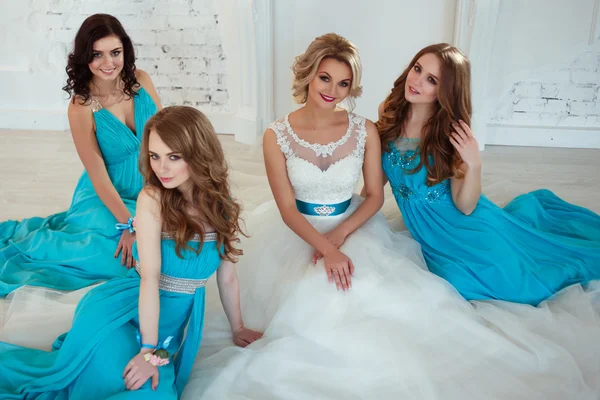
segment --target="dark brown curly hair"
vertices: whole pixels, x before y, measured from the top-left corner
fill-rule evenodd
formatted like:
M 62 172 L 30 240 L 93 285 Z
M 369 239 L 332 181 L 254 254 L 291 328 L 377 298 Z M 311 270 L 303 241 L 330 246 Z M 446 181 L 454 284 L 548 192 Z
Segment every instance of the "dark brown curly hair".
M 441 62 L 441 69 L 434 112 L 423 128 L 423 133 L 420 148 L 420 161 L 416 168 L 409 172 L 414 173 L 420 170 L 423 166 L 427 169 L 427 185 L 432 186 L 451 177 L 461 177 L 462 173 L 458 170 L 463 161 L 450 141 L 450 137 L 453 130 L 452 123 L 462 120 L 470 126 L 472 111 L 470 81 L 470 63 L 467 57 L 457 48 L 445 43 L 429 45 L 417 53 L 403 73 L 396 79 L 391 93 L 384 102 L 383 111 L 376 125 L 381 139 L 382 151 L 389 151 L 391 143 L 403 134 L 404 127 L 411 108 L 411 103 L 405 99 L 405 88 L 407 77 L 417 61 L 425 54 L 435 54 Z
M 80 98 L 82 104 L 87 103 L 90 98 L 90 91 L 89 84 L 93 77 L 88 65 L 93 61 L 93 46 L 96 41 L 109 36 L 117 36 L 123 44 L 124 65 L 120 75 L 123 85 L 123 91 L 126 96 L 132 97 L 137 95 L 135 88 L 140 87 L 135 75 L 135 53 L 132 41 L 117 18 L 107 14 L 94 14 L 84 21 L 78 31 L 74 40 L 74 50 L 69 54 L 66 72 L 68 77 L 66 84 L 62 89 L 69 94 L 69 98 L 73 97 L 73 103 L 76 97 Z
M 174 233 L 177 254 L 181 257 L 181 249 L 193 250 L 187 243 L 197 232 L 202 238 L 205 232 L 205 223 L 216 230 L 219 248 L 224 247 L 220 258 L 235 262 L 237 257 L 243 252 L 233 246 L 239 234 L 244 234 L 240 227 L 240 205 L 232 198 L 228 179 L 229 173 L 221 145 L 212 125 L 206 116 L 197 109 L 186 106 L 171 106 L 163 109 L 154 115 L 145 125 L 140 156 L 140 169 L 147 186 L 159 194 L 161 215 L 166 230 Z M 151 131 L 155 132 L 168 147 L 180 154 L 190 170 L 190 180 L 192 184 L 192 203 L 188 202 L 178 189 L 165 189 L 151 168 L 149 152 L 149 139 Z M 185 211 L 191 209 L 198 210 L 200 215 L 191 215 Z M 202 241 L 200 247 L 197 252 L 202 249 Z

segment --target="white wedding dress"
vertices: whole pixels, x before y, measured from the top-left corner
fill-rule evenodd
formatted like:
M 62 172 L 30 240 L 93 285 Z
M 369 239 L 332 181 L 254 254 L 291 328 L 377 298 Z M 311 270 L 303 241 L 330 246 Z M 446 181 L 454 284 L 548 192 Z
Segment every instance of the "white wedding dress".
M 248 218 L 247 225 L 251 237 L 243 242 L 244 255 L 238 265 L 243 316 L 247 327 L 264 330 L 264 337 L 244 349 L 232 345 L 227 322 L 214 291 L 210 291 L 202 346 L 194 370 L 183 395 L 183 399 L 289 399 L 441 399 L 445 400 L 572 399 L 598 399 L 600 395 L 600 297 L 598 287 L 584 291 L 579 287 L 572 287 L 537 307 L 499 302 L 467 302 L 445 281 L 427 271 L 418 244 L 405 234 L 392 231 L 381 212 L 348 237 L 341 249 L 355 264 L 351 291 L 339 291 L 328 282 L 322 260 L 316 266 L 311 263 L 312 248 L 283 223 L 275 203 L 271 201 L 257 208 Z M 286 160 L 287 172 L 297 200 L 319 206 L 321 213 L 330 205 L 352 199 L 349 208 L 338 216 L 306 215 L 307 220 L 320 232 L 327 232 L 351 215 L 361 205 L 361 198 L 353 193 L 361 174 L 366 136 L 365 119 L 349 113 L 349 129 L 339 141 L 325 145 L 310 144 L 300 139 L 293 131 L 286 116 L 271 125 Z

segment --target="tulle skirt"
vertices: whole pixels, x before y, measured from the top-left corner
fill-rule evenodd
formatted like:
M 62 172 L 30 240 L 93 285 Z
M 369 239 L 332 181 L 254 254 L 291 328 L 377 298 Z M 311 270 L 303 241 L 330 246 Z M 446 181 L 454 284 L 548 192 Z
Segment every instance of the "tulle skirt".
M 585 288 L 579 285 L 569 287 L 537 307 L 503 302 L 467 302 L 445 281 L 427 271 L 419 245 L 405 233 L 392 231 L 383 214 L 379 213 L 347 239 L 341 249 L 355 264 L 352 289 L 345 293 L 329 283 L 321 261 L 314 266 L 311 262 L 312 249 L 283 223 L 274 202 L 268 202 L 255 210 L 248 219 L 248 229 L 252 236 L 243 243 L 245 255 L 238 265 L 243 315 L 246 326 L 264 331 L 264 338 L 243 349 L 232 345 L 227 321 L 220 307 L 215 289 L 211 293 L 205 323 L 204 339 L 194 370 L 184 393 L 183 399 L 479 399 L 598 399 L 600 395 L 600 281 L 594 281 Z M 334 217 L 307 217 L 319 232 L 328 232 L 354 212 L 362 200 L 356 196 L 346 214 Z

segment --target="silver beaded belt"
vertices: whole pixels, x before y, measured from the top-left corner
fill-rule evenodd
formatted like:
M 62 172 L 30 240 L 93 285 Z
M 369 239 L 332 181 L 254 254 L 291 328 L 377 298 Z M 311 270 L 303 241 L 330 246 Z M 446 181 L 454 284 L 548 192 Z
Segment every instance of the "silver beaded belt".
M 192 279 L 172 277 L 161 273 L 159 280 L 159 289 L 171 292 L 187 294 L 194 294 L 197 289 L 206 286 L 208 279 Z M 217 241 L 217 234 L 213 232 L 204 234 L 204 242 Z M 166 232 L 162 232 L 162 239 L 173 239 L 172 233 Z M 138 274 L 141 275 L 139 261 L 136 260 L 135 268 Z M 200 241 L 200 235 L 196 234 L 190 241 Z
M 210 233 L 205 233 L 203 237 L 203 242 L 210 242 L 217 241 L 218 237 L 216 232 L 208 232 Z M 174 240 L 174 236 L 172 232 L 162 232 L 161 235 L 161 239 L 165 240 Z M 201 238 L 199 234 L 194 234 L 190 241 L 195 242 L 200 242 Z
M 208 280 L 206 279 L 195 279 L 179 278 L 166 275 L 161 273 L 159 280 L 159 289 L 166 291 L 178 293 L 189 294 L 194 294 L 197 288 L 205 287 Z M 137 272 L 141 275 L 140 266 L 138 261 L 136 261 L 135 268 Z

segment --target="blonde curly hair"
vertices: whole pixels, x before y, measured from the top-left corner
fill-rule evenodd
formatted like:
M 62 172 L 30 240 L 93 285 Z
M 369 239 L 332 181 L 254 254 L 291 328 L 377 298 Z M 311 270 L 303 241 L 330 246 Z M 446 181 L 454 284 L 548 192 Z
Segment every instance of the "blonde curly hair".
M 307 101 L 309 84 L 314 78 L 321 62 L 326 58 L 331 58 L 344 63 L 348 65 L 352 72 L 352 79 L 349 94 L 347 100 L 350 110 L 354 109 L 356 99 L 362 94 L 361 78 L 362 72 L 362 67 L 357 47 L 347 39 L 335 33 L 329 33 L 316 38 L 308 47 L 304 53 L 296 57 L 292 67 L 294 78 L 292 87 L 294 100 L 299 104 L 303 104 Z

